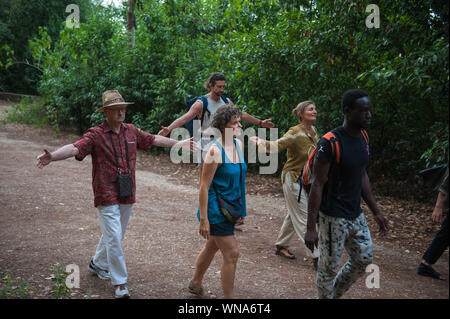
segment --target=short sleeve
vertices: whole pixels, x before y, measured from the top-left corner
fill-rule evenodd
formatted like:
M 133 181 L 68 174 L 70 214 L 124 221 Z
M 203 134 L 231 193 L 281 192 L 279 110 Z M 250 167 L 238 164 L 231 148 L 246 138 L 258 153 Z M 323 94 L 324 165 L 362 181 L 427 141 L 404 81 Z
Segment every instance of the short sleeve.
M 93 148 L 95 144 L 95 133 L 93 129 L 89 129 L 83 136 L 74 143 L 73 144 L 79 151 L 75 158 L 80 161 L 81 161 L 88 155 L 92 153 Z
M 316 151 L 316 158 L 327 162 L 331 162 L 333 158 L 332 156 L 332 152 L 331 145 L 330 141 L 324 138 L 321 138 L 318 143 Z
M 133 125 L 133 129 L 136 131 L 137 147 L 138 149 L 147 150 L 152 146 L 155 139 L 155 136 L 138 128 Z

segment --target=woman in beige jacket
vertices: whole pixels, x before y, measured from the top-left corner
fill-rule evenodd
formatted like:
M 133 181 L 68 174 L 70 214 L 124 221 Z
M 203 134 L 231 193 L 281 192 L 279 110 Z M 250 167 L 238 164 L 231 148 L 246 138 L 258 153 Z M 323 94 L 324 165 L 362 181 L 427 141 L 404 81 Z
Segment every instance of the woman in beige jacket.
M 297 182 L 300 173 L 310 154 L 315 148 L 319 139 L 317 135 L 316 129 L 313 125 L 317 117 L 317 113 L 315 105 L 313 101 L 305 101 L 298 104 L 292 113 L 295 117 L 299 119 L 299 124 L 290 128 L 284 136 L 275 141 L 268 141 L 254 137 L 250 138 L 251 141 L 258 145 L 258 150 L 273 153 L 287 149 L 287 160 L 282 171 L 281 179 L 288 212 L 285 218 L 276 242 L 276 254 L 291 259 L 295 259 L 295 255 L 290 252 L 288 248 L 295 232 L 303 243 L 306 230 L 307 216 L 307 193 L 303 190 L 301 194 L 300 203 L 298 200 L 299 190 L 299 185 Z M 305 254 L 310 258 L 312 258 L 314 267 L 316 268 L 319 254 L 317 248 L 312 253 L 308 248 L 304 247 Z

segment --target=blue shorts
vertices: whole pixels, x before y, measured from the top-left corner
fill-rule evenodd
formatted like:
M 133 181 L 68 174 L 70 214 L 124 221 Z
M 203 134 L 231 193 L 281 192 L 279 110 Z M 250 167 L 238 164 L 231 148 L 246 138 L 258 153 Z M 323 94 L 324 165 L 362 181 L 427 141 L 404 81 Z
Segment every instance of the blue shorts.
M 224 222 L 216 224 L 210 224 L 210 235 L 213 236 L 229 236 L 234 235 L 234 229 L 235 223 L 231 223 L 227 221 L 228 222 Z

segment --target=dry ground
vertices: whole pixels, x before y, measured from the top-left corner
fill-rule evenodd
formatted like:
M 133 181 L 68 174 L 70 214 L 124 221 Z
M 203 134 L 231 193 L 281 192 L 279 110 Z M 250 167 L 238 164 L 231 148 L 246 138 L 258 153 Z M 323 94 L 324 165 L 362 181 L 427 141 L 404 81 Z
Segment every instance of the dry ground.
M 52 266 L 75 264 L 80 267 L 80 289 L 71 289 L 70 294 L 73 299 L 113 298 L 113 290 L 109 283 L 92 276 L 86 268 L 94 252 L 100 233 L 91 187 L 91 168 L 90 157 L 81 162 L 71 159 L 53 163 L 42 170 L 35 167 L 35 160 L 45 147 L 51 150 L 75 140 L 78 135 L 71 133 L 62 133 L 57 137 L 51 129 L 39 129 L 24 125 L 0 123 L 0 270 L 15 280 L 24 280 L 33 291 L 27 298 L 52 298 Z M 129 275 L 129 287 L 133 298 L 193 299 L 186 288 L 194 270 L 194 262 L 205 241 L 198 235 L 198 223 L 195 215 L 197 208 L 197 173 L 195 164 L 173 164 L 166 154 L 139 153 L 137 168 L 137 199 L 123 244 Z M 249 174 L 247 185 L 248 218 L 242 231 L 235 232 L 241 251 L 236 277 L 235 292 L 236 298 L 273 299 L 316 299 L 315 274 L 309 260 L 304 259 L 304 249 L 297 237 L 293 242 L 291 250 L 297 255 L 297 260 L 286 260 L 274 254 L 274 242 L 286 212 L 279 178 Z M 366 288 L 364 275 L 343 298 L 449 299 L 448 280 L 440 281 L 415 275 L 422 254 L 439 228 L 430 221 L 432 206 L 377 196 L 378 204 L 390 220 L 391 230 L 389 237 L 379 238 L 370 213 L 365 210 L 371 228 L 374 245 L 374 263 L 380 268 L 380 288 Z M 204 285 L 221 297 L 220 275 L 221 257 L 218 253 L 207 274 Z M 434 267 L 448 278 L 448 249 Z M 0 292 L 5 284 L 5 277 L 0 280 Z M 0 104 L 0 110 L 7 108 L 5 101 Z

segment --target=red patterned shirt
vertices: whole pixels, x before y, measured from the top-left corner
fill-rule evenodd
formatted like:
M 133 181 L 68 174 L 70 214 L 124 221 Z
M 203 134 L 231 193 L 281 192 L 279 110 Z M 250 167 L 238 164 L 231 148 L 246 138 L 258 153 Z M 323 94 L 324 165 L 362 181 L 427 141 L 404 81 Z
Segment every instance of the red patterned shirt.
M 94 206 L 107 206 L 119 204 L 130 204 L 135 203 L 136 186 L 135 179 L 136 155 L 137 149 L 148 150 L 154 142 L 155 136 L 139 129 L 132 124 L 121 124 L 120 130 L 119 134 L 114 133 L 105 120 L 102 124 L 91 128 L 77 141 L 73 145 L 78 148 L 79 153 L 75 158 L 81 162 L 90 153 L 92 157 L 92 181 L 94 196 Z M 112 145 L 110 135 L 112 135 L 112 139 L 116 150 L 120 168 L 123 173 L 129 172 L 126 157 L 125 140 L 123 134 L 124 130 L 126 136 L 130 168 L 132 177 L 132 196 L 121 198 L 119 197 L 118 174 L 117 164 Z

